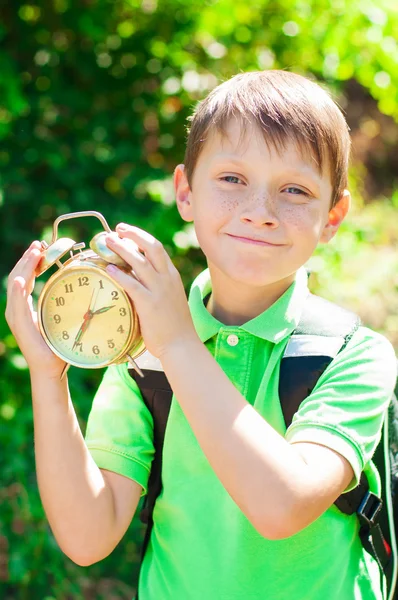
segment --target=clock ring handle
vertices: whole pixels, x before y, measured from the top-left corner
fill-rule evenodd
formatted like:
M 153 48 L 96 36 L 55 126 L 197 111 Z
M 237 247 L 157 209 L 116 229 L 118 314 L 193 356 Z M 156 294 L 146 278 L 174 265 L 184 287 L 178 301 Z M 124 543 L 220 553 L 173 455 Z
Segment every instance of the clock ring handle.
M 68 213 L 61 215 L 54 221 L 53 226 L 53 235 L 51 243 L 53 243 L 57 240 L 58 228 L 59 223 L 65 220 L 82 217 L 91 216 L 98 218 L 101 222 L 103 226 L 105 231 L 109 233 L 112 231 L 109 226 L 104 216 L 100 212 L 96 211 L 80 211 L 76 212 Z

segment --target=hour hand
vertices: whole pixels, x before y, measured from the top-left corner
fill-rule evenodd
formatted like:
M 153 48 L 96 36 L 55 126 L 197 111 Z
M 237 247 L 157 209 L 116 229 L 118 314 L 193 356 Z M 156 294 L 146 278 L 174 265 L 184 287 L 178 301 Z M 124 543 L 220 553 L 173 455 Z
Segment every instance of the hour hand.
M 115 306 L 116 305 L 112 305 L 104 307 L 103 307 L 97 310 L 92 313 L 93 316 L 99 314 L 105 313 L 106 312 Z
M 72 350 L 77 346 L 81 339 L 84 333 L 87 328 L 89 322 L 88 318 L 87 320 L 84 320 L 84 321 L 79 329 L 79 330 L 75 338 Z

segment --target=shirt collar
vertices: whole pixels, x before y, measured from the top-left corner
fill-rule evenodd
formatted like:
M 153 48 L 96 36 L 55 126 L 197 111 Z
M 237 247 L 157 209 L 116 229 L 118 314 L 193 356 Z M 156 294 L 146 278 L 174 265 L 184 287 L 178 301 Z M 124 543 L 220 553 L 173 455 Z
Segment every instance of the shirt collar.
M 297 272 L 294 281 L 281 297 L 262 313 L 253 319 L 243 324 L 238 328 L 251 334 L 274 343 L 278 343 L 291 334 L 298 324 L 304 304 L 309 292 L 307 282 L 308 278 L 306 270 L 303 266 Z M 206 342 L 210 338 L 218 334 L 221 328 L 225 329 L 227 327 L 210 314 L 205 307 L 203 300 L 212 290 L 209 270 L 205 269 L 195 280 L 192 285 L 189 296 L 189 304 L 194 324 L 198 335 L 202 342 Z

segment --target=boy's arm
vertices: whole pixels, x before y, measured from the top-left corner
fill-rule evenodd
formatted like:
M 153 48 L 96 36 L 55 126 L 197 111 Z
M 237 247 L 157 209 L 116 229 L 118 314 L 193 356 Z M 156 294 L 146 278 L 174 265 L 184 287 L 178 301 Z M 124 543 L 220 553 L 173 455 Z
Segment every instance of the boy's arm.
M 353 478 L 353 471 L 347 460 L 333 450 L 317 444 L 298 443 L 293 445 L 289 443 L 267 423 L 243 397 L 230 381 L 202 343 L 198 340 L 188 344 L 178 344 L 171 346 L 161 357 L 163 367 L 172 388 L 190 424 L 201 447 L 220 481 L 259 533 L 270 539 L 279 539 L 292 535 L 311 523 L 325 511 L 347 487 Z
M 60 547 L 73 561 L 83 566 L 99 561 L 111 553 L 123 536 L 129 525 L 136 510 L 142 489 L 140 485 L 131 479 L 115 473 L 98 469 L 84 441 L 68 391 L 67 381 L 52 380 L 40 374 L 34 372 L 31 376 L 34 419 L 36 469 L 40 495 L 49 523 Z
M 115 238 L 108 244 L 132 265 L 136 278 L 117 270 L 109 271 L 131 296 L 139 314 L 142 333 L 148 350 L 161 360 L 165 373 L 202 449 L 222 484 L 256 529 L 267 538 L 282 538 L 292 535 L 319 517 L 348 486 L 355 476 L 349 461 L 336 451 L 320 444 L 303 442 L 291 444 L 281 436 L 259 415 L 234 386 L 199 339 L 193 326 L 180 277 L 160 243 L 148 234 L 134 227 L 118 228 L 119 237 L 131 239 L 136 242 L 145 256 L 131 250 L 131 245 Z
M 101 471 L 94 462 L 84 442 L 72 403 L 69 397 L 67 380 L 60 381 L 60 375 L 65 364 L 49 350 L 38 331 L 30 297 L 34 282 L 34 271 L 41 256 L 39 242 L 34 242 L 11 272 L 8 285 L 6 318 L 30 368 L 35 432 L 35 453 L 39 488 L 44 508 L 59 545 L 72 560 L 83 565 L 97 561 L 109 554 L 124 534 L 136 509 L 142 487 L 137 482 L 114 473 Z

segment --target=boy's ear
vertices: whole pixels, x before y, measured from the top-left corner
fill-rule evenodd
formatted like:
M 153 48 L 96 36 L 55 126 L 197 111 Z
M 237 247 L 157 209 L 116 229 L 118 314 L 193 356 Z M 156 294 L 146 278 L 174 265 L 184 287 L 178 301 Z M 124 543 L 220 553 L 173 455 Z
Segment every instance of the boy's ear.
M 182 219 L 188 222 L 193 222 L 192 201 L 192 193 L 186 176 L 184 164 L 180 164 L 175 168 L 174 175 L 174 185 L 176 198 L 176 202 L 178 210 Z
M 340 198 L 333 208 L 329 211 L 328 216 L 328 220 L 325 226 L 320 239 L 321 242 L 326 243 L 330 241 L 334 236 L 337 232 L 342 222 L 347 214 L 351 204 L 351 195 L 348 190 L 344 190 Z

